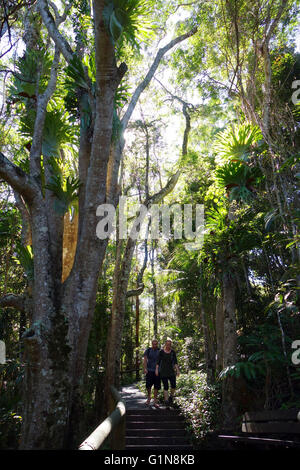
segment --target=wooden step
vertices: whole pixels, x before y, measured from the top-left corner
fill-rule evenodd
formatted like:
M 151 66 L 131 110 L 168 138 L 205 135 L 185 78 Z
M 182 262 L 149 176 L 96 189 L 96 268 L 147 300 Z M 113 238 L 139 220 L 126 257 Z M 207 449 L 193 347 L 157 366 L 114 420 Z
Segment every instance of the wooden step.
M 159 451 L 164 451 L 168 452 L 172 451 L 172 453 L 176 453 L 176 451 L 181 452 L 190 452 L 194 449 L 192 445 L 167 445 L 169 446 L 163 445 L 133 445 L 126 445 L 125 450 L 147 450 L 152 452 Z
M 147 408 L 145 406 L 145 409 L 129 409 L 126 411 L 126 415 L 130 416 L 131 415 L 158 415 L 162 416 L 173 415 L 177 415 L 181 416 L 177 410 L 173 409 L 167 409 L 161 408 L 157 409 Z
M 180 429 L 185 429 L 185 425 L 183 421 L 165 421 L 159 422 L 158 420 L 154 421 L 149 421 L 145 422 L 140 419 L 138 420 L 126 420 L 126 429 L 149 429 L 149 428 L 153 429 L 157 429 L 158 425 L 160 429 L 164 429 L 164 430 L 177 428 L 176 429 L 182 428 Z
M 148 449 L 153 451 L 162 449 L 166 450 L 179 451 L 192 450 L 193 448 L 191 444 L 185 428 L 185 418 L 175 409 L 166 409 L 162 408 L 158 409 L 149 408 L 145 407 L 140 409 L 128 409 L 126 413 L 126 449 Z
M 158 436 L 152 436 L 154 435 L 146 437 L 147 436 L 134 436 L 132 437 L 126 436 L 126 446 L 129 445 L 162 445 L 166 446 L 173 445 L 188 445 L 189 441 L 186 437 L 169 435 L 164 437 Z
M 151 421 L 164 422 L 164 421 L 169 422 L 173 422 L 177 421 L 178 422 L 182 422 L 184 421 L 184 417 L 175 414 L 173 415 L 164 416 L 158 415 L 144 414 L 146 415 L 138 414 L 132 415 L 134 414 L 130 415 L 126 415 L 126 421 L 130 422 L 131 421 L 140 421 L 147 422 Z
M 171 435 L 170 434 L 175 437 L 180 437 L 185 438 L 186 436 L 186 432 L 184 428 L 178 429 L 178 428 L 163 429 L 159 428 L 155 427 L 157 428 L 141 428 L 143 429 L 137 428 L 127 429 L 126 432 L 126 436 L 131 437 L 136 437 L 134 436 L 143 437 L 151 437 L 153 436 L 168 437 Z

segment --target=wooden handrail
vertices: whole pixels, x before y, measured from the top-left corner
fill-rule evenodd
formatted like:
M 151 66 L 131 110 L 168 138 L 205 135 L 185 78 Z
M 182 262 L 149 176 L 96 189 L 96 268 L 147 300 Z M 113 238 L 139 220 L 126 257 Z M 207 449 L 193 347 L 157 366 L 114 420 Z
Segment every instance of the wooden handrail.
M 112 433 L 118 429 L 115 428 L 119 427 L 119 431 L 113 440 L 117 442 L 112 445 L 116 449 L 121 449 L 124 447 L 125 431 L 125 418 L 126 408 L 125 403 L 122 399 L 119 393 L 115 387 L 111 386 L 111 392 L 114 399 L 117 403 L 115 409 L 90 435 L 79 447 L 79 450 L 95 450 L 99 449 L 104 442 L 107 437 Z

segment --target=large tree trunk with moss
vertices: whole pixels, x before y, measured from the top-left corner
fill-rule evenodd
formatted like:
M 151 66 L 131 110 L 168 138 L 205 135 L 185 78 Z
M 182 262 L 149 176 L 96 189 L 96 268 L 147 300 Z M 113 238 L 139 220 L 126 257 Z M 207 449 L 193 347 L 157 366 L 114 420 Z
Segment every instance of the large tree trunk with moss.
M 53 206 L 53 196 L 48 190 L 44 199 L 40 191 L 36 191 L 30 205 L 34 259 L 34 286 L 32 300 L 32 316 L 31 327 L 25 336 L 25 351 L 27 362 L 25 377 L 25 401 L 24 424 L 21 445 L 22 449 L 43 448 L 59 448 L 67 445 L 70 434 L 74 434 L 74 421 L 77 421 L 80 399 L 80 386 L 84 373 L 85 357 L 96 295 L 97 281 L 107 245 L 107 240 L 99 240 L 96 235 L 96 208 L 105 202 L 106 192 L 106 175 L 110 152 L 114 98 L 120 77 L 115 61 L 114 50 L 111 39 L 106 30 L 102 17 L 104 2 L 94 2 L 96 65 L 96 74 L 97 86 L 95 104 L 96 111 L 91 148 L 88 156 L 89 164 L 85 186 L 82 190 L 84 203 L 80 236 L 77 241 L 76 251 L 73 268 L 63 285 L 61 281 L 62 277 L 62 238 L 63 229 L 57 231 L 57 227 L 63 227 L 63 218 L 55 213 Z M 39 139 L 33 140 L 30 157 L 33 170 L 38 169 L 38 162 L 40 158 Z M 45 108 L 41 106 L 37 111 L 36 128 L 42 127 L 41 122 L 45 115 Z
M 221 295 L 217 300 L 216 309 L 216 355 L 217 353 L 216 362 L 216 371 L 218 375 L 222 370 L 223 368 L 224 341 L 224 320 L 223 299 Z
M 125 69 L 120 70 L 116 65 L 114 47 L 103 21 L 104 1 L 94 2 L 96 83 L 95 112 L 91 145 L 87 147 L 82 137 L 79 167 L 83 160 L 88 163 L 81 190 L 80 234 L 77 239 L 73 268 L 67 275 L 63 275 L 63 237 L 64 217 L 54 209 L 55 196 L 50 190 L 42 191 L 40 180 L 43 130 L 48 104 L 55 89 L 60 51 L 69 62 L 74 54 L 61 36 L 45 1 L 39 1 L 37 7 L 56 45 L 56 50 L 47 89 L 37 97 L 36 116 L 30 154 L 30 176 L 1 155 L 0 175 L 24 198 L 30 214 L 34 270 L 34 280 L 29 312 L 30 329 L 24 333 L 25 352 L 24 407 L 21 449 L 60 449 L 68 444 L 70 435 L 74 433 L 80 405 L 81 383 L 84 373 L 86 350 L 96 298 L 97 281 L 106 250 L 107 240 L 99 240 L 96 235 L 96 208 L 106 201 L 106 183 L 111 144 L 113 114 L 115 93 Z M 51 177 L 47 164 L 47 159 L 44 154 L 45 184 L 49 182 Z
M 202 291 L 200 291 L 200 310 L 204 342 L 205 364 L 208 383 L 214 383 L 215 379 L 215 352 L 214 335 L 211 330 L 211 326 L 209 320 L 209 313 L 205 309 L 203 302 L 203 298 Z
M 154 261 L 155 251 L 156 245 L 155 241 L 152 241 L 149 256 L 151 267 L 151 279 L 153 295 L 153 332 L 154 338 L 157 338 L 158 334 L 158 315 L 157 288 L 155 276 Z
M 235 281 L 228 271 L 223 272 L 223 300 L 224 330 L 223 353 L 223 362 L 224 368 L 232 366 L 237 363 L 237 342 L 235 302 Z M 236 393 L 236 379 L 229 375 L 223 380 L 222 396 L 223 425 L 224 429 L 233 429 L 236 425 L 237 412 Z

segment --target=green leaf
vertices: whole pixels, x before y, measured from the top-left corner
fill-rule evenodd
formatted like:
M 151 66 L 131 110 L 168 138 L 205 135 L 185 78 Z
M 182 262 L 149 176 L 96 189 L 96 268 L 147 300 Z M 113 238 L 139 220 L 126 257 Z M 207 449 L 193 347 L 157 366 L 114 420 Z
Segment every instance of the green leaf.
M 137 40 L 141 41 L 149 39 L 152 35 L 154 27 L 150 22 L 149 13 L 153 7 L 147 0 L 107 0 L 103 13 L 103 17 L 106 28 L 114 42 L 118 41 L 118 45 L 121 46 L 123 42 L 127 42 L 133 47 L 140 48 Z
M 255 149 L 254 145 L 261 139 L 261 132 L 258 126 L 252 126 L 249 122 L 241 125 L 233 127 L 230 127 L 224 131 L 217 134 L 216 141 L 214 146 L 220 159 L 224 161 L 233 160 L 233 159 L 246 162 L 251 154 Z
M 65 201 L 60 199 L 56 199 L 54 202 L 54 209 L 56 213 L 62 216 L 68 211 L 68 203 Z
M 15 257 L 14 258 L 17 263 L 22 265 L 23 268 L 28 278 L 28 279 L 33 280 L 34 276 L 34 272 L 33 253 L 32 248 L 29 244 L 28 246 L 18 245 L 16 248 L 17 256 Z
M 259 360 L 263 360 L 264 358 L 264 351 L 259 351 L 254 353 L 248 358 L 248 362 L 249 361 L 255 362 Z
M 48 184 L 44 187 L 51 191 L 56 197 L 54 204 L 54 208 L 57 213 L 62 216 L 73 206 L 76 210 L 77 205 L 78 195 L 78 191 L 81 185 L 80 180 L 76 177 L 70 175 L 66 177 L 63 173 L 63 167 L 61 167 L 59 159 L 50 158 L 47 163 L 50 167 L 52 174 Z
M 122 25 L 117 18 L 115 12 L 112 12 L 110 19 L 109 27 L 110 33 L 114 41 L 117 41 L 121 35 L 122 31 L 123 31 L 123 27 Z
M 65 71 L 67 75 L 68 79 L 65 83 L 69 86 L 73 86 L 74 83 L 78 87 L 80 87 L 88 90 L 88 85 L 86 81 L 83 63 L 82 62 L 79 57 L 75 54 L 73 54 L 73 56 L 69 64 L 66 68 Z
M 265 230 L 268 232 L 272 230 L 276 221 L 279 217 L 277 210 L 272 210 L 266 214 L 264 218 L 265 224 Z

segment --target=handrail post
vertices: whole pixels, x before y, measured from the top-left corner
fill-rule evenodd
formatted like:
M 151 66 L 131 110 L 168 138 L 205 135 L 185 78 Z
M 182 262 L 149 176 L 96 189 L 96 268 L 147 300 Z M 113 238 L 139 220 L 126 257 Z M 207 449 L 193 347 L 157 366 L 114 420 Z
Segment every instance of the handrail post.
M 126 422 L 126 413 L 124 413 L 116 427 L 112 429 L 111 436 L 111 446 L 112 450 L 124 450 L 125 446 L 125 442 Z M 118 402 L 120 398 L 118 393 L 116 389 L 112 386 L 111 387 L 111 395 L 116 402 Z
M 125 435 L 126 425 L 125 414 L 121 419 L 119 423 L 113 431 L 112 430 L 111 437 L 111 446 L 112 450 L 124 450 L 125 446 Z

